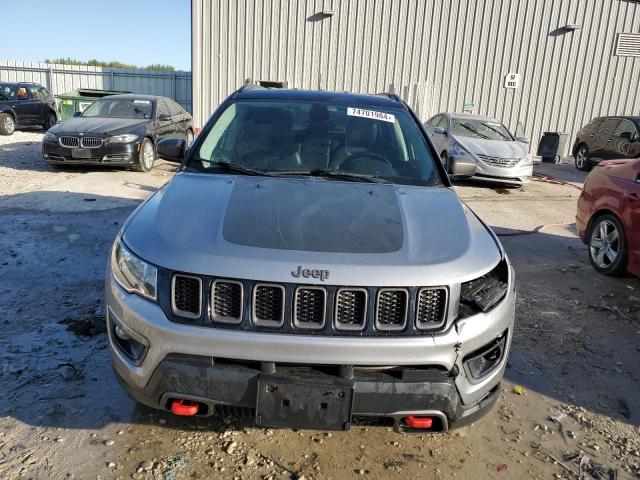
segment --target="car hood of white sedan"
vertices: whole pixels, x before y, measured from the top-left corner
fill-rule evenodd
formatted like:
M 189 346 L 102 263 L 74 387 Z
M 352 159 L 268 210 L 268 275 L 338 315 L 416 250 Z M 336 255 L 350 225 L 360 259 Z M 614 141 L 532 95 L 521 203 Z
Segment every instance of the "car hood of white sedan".
M 502 158 L 524 158 L 528 153 L 526 145 L 520 142 L 514 141 L 506 141 L 490 140 L 470 137 L 456 136 L 455 139 L 465 148 L 472 153 L 478 155 L 483 155 Z

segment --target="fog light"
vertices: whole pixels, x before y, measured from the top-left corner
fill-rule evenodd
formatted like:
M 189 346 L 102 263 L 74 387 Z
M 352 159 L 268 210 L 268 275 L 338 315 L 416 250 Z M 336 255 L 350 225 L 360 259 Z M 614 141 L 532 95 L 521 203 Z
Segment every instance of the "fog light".
M 499 364 L 504 355 L 507 336 L 505 332 L 502 336 L 483 348 L 469 355 L 463 360 L 465 369 L 470 376 L 474 379 L 480 379 L 495 369 Z
M 148 340 L 142 335 L 134 330 L 117 317 L 109 307 L 108 310 L 108 326 L 112 335 L 111 336 L 114 346 L 126 357 L 136 365 L 140 365 L 143 361 L 149 346 Z

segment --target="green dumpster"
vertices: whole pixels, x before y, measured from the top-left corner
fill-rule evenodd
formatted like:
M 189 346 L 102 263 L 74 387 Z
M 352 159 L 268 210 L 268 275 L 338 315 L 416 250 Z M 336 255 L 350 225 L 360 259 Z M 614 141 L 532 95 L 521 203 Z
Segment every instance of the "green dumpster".
M 116 91 L 92 89 L 78 89 L 57 96 L 60 102 L 60 109 L 62 120 L 65 120 L 72 117 L 74 113 L 78 111 L 82 112 L 97 99 L 111 95 L 132 93 L 128 91 Z

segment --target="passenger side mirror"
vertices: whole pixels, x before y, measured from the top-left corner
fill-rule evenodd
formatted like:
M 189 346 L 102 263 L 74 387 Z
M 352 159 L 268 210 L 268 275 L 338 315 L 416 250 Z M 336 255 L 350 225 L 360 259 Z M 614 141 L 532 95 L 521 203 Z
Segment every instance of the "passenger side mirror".
M 161 121 L 171 121 L 171 116 L 167 114 L 162 114 L 157 118 Z
M 447 135 L 447 133 L 445 129 L 441 127 L 434 127 L 433 132 L 438 134 Z
M 475 161 L 469 157 L 465 156 L 450 155 L 448 158 L 449 162 L 450 170 L 450 176 L 454 178 L 465 178 L 472 177 L 476 172 L 477 167 Z
M 76 111 L 75 113 L 74 111 L 73 117 L 77 117 L 81 116 L 82 112 L 78 111 Z
M 156 148 L 158 157 L 171 162 L 181 163 L 184 158 L 186 148 L 186 144 L 185 140 L 176 138 L 167 138 L 159 141 Z
M 530 142 L 529 138 L 525 137 L 517 137 L 514 139 L 518 142 L 525 144 L 529 144 Z
M 626 131 L 622 131 L 619 136 L 622 138 L 627 139 L 625 140 L 631 141 L 632 137 L 632 136 L 631 132 Z

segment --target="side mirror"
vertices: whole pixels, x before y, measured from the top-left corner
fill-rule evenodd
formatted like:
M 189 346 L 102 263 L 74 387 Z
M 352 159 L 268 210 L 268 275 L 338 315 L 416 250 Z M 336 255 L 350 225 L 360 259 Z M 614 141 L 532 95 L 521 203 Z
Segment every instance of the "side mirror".
M 525 137 L 515 137 L 515 141 L 525 144 L 529 144 L 530 142 L 529 138 Z
M 631 140 L 632 136 L 631 132 L 625 131 L 623 132 L 621 132 L 619 136 L 629 141 Z
M 447 135 L 447 133 L 445 129 L 441 127 L 434 127 L 433 130 L 433 132 L 438 134 Z
M 78 111 L 76 111 L 75 113 L 74 111 L 73 117 L 77 117 L 81 116 L 82 112 Z
M 186 144 L 185 140 L 176 138 L 167 138 L 159 141 L 156 148 L 158 157 L 171 162 L 181 163 L 184 158 L 186 148 Z
M 476 172 L 477 166 L 474 160 L 466 156 L 450 155 L 448 159 L 449 163 L 450 171 L 450 176 L 454 178 L 465 178 L 472 177 Z
M 159 121 L 171 121 L 171 116 L 166 114 L 160 114 L 158 118 Z

